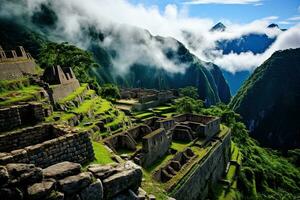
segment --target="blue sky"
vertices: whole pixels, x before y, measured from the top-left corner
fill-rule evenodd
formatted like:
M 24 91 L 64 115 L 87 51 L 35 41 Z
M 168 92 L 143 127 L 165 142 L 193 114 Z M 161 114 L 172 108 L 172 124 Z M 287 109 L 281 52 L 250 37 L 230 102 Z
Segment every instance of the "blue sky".
M 300 0 L 199 0 L 201 4 L 197 4 L 196 0 L 194 0 L 195 4 L 184 4 L 184 2 L 193 1 L 193 0 L 129 0 L 131 3 L 136 4 L 142 3 L 146 6 L 151 6 L 155 5 L 159 7 L 162 12 L 167 4 L 176 4 L 180 8 L 187 6 L 189 11 L 189 15 L 193 17 L 207 18 L 211 18 L 216 22 L 229 20 L 234 23 L 248 23 L 254 20 L 259 19 L 266 17 L 272 16 L 276 16 L 279 18 L 273 21 L 279 24 L 283 28 L 288 28 L 296 23 L 300 23 Z M 299 17 L 299 20 L 288 20 L 293 17 Z M 227 1 L 231 1 L 231 4 L 222 4 Z

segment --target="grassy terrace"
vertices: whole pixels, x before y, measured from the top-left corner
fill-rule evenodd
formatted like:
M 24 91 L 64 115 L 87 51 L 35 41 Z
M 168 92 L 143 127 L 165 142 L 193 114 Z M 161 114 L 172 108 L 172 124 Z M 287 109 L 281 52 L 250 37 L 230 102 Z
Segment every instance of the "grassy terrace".
M 177 191 L 181 186 L 193 173 L 203 162 L 210 154 L 220 142 L 216 141 L 211 143 L 212 144 L 207 146 L 203 148 L 202 148 L 195 146 L 191 146 L 193 152 L 197 155 L 196 159 L 190 161 L 189 165 L 184 167 L 184 169 L 180 170 L 180 172 L 176 174 L 173 178 L 164 184 L 164 188 L 171 193 Z M 221 126 L 221 130 L 218 136 L 222 138 L 229 132 L 229 128 L 225 126 Z
M 185 143 L 187 142 L 172 142 L 171 148 L 175 149 L 179 152 L 181 152 L 189 146 L 197 156 L 193 159 L 189 161 L 189 164 L 185 165 L 183 169 L 182 169 L 169 181 L 165 183 L 160 183 L 153 179 L 152 175 L 155 171 L 164 166 L 172 159 L 174 155 L 166 155 L 160 159 L 156 161 L 153 165 L 145 169 L 143 169 L 143 173 L 144 179 L 142 183 L 142 186 L 148 194 L 155 194 L 157 198 L 162 200 L 167 199 L 167 195 L 166 191 L 171 191 L 169 194 L 179 189 L 182 184 L 192 175 L 199 165 L 201 165 L 205 158 L 209 156 L 211 151 L 219 144 L 219 141 L 212 142 L 212 145 L 204 148 L 196 147 L 193 142 Z M 229 129 L 225 126 L 221 124 L 221 130 L 218 137 L 223 137 L 228 134 Z
M 0 98 L 4 99 L 4 100 L 0 102 L 0 106 L 5 106 L 13 104 L 19 102 L 29 101 L 34 100 L 39 100 L 39 95 L 41 88 L 37 86 L 29 86 L 25 87 L 21 87 L 20 89 L 15 90 L 11 90 L 0 93 Z
M 91 163 L 89 164 L 107 164 L 112 163 L 114 162 L 111 157 L 113 156 L 111 154 L 102 143 L 98 142 L 92 142 L 93 147 L 95 155 L 95 160 Z
M 83 84 L 72 93 L 63 99 L 58 102 L 62 104 L 69 101 L 71 101 L 77 97 L 78 96 L 82 94 L 86 89 L 88 85 L 89 84 L 84 83 L 86 84 Z
M 239 194 L 236 192 L 237 186 L 237 182 L 236 178 L 237 170 L 237 166 L 232 164 L 229 167 L 229 169 L 225 177 L 225 179 L 230 181 L 231 183 L 230 187 L 224 187 L 223 185 L 219 184 L 215 187 L 215 192 L 218 200 L 226 200 L 237 199 L 240 197 L 236 196 Z M 242 158 L 242 156 L 240 152 L 238 147 L 236 146 L 234 142 L 231 142 L 231 160 L 235 161 L 240 164 L 241 164 Z

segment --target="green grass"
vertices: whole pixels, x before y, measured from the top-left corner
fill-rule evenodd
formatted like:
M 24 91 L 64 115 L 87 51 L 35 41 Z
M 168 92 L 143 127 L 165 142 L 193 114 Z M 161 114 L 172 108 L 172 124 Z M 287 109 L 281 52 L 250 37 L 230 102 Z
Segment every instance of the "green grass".
M 91 110 L 93 106 L 95 103 L 95 99 L 90 99 L 92 100 L 85 100 L 79 107 L 74 109 L 73 112 L 80 114 L 85 113 L 86 113 Z
M 118 125 L 124 121 L 122 120 L 127 120 L 125 119 L 126 117 L 124 113 L 119 111 L 119 112 L 116 118 L 111 122 L 106 124 L 105 126 L 108 127 L 113 127 Z
M 103 144 L 99 142 L 92 142 L 93 147 L 95 155 L 95 160 L 90 164 L 107 164 L 112 163 L 114 162 L 111 157 L 112 156 L 109 151 L 105 148 L 104 144 Z
M 187 142 L 173 141 L 171 145 L 171 149 L 172 148 L 178 151 L 182 151 L 186 148 L 190 146 L 192 143 L 193 142 Z
M 77 96 L 82 94 L 86 89 L 88 85 L 89 84 L 84 83 L 86 84 L 83 84 L 72 93 L 66 97 L 59 101 L 59 103 L 63 104 L 64 103 L 72 100 L 76 98 Z
M 159 200 L 167 200 L 168 198 L 168 196 L 166 192 L 163 188 L 162 184 L 156 181 L 152 178 L 152 174 L 145 170 L 143 170 L 143 175 L 142 188 L 146 191 L 148 195 L 152 194 L 155 195 L 156 199 Z
M 20 79 L 8 80 L 0 80 L 0 93 L 7 91 L 16 90 L 22 89 L 23 87 L 27 87 L 31 84 L 30 83 L 28 78 L 18 78 Z
M 14 91 L 9 91 L 1 93 L 0 97 L 6 99 L 6 100 L 0 102 L 1 107 L 2 106 L 14 104 L 14 103 L 27 101 L 34 100 L 38 100 L 39 94 L 41 88 L 37 86 L 30 86 Z
M 99 104 L 99 108 L 95 111 L 95 114 L 103 114 L 110 110 L 112 107 L 111 103 L 109 101 L 102 99 L 101 101 L 97 102 Z
M 143 113 L 135 115 L 135 118 L 140 119 L 145 119 L 153 116 L 155 114 L 151 112 L 143 112 Z

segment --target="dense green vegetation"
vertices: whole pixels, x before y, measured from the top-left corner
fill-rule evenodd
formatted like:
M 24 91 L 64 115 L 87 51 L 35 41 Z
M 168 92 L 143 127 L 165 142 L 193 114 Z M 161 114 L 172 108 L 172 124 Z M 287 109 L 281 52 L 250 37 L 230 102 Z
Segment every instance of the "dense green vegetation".
M 300 49 L 290 49 L 276 52 L 259 67 L 254 72 L 243 85 L 230 104 L 230 107 L 242 116 L 244 122 L 251 130 L 251 135 L 264 145 L 271 147 L 280 148 L 284 150 L 296 148 L 299 148 L 300 144 L 300 136 L 299 132 L 300 128 L 299 118 L 300 108 L 299 104 L 300 98 Z
M 233 111 L 228 106 L 222 105 L 218 105 L 207 108 L 201 108 L 200 113 L 209 115 L 220 116 L 223 123 L 231 128 L 234 143 L 236 144 L 243 156 L 243 160 L 240 172 L 239 172 L 236 192 L 239 192 L 243 200 L 244 199 L 294 199 L 295 196 L 300 195 L 300 169 L 291 163 L 277 151 L 261 147 L 257 141 L 249 137 L 248 132 L 244 124 L 239 120 L 241 120 L 240 116 Z M 199 109 L 194 109 L 193 112 L 199 112 Z
M 92 67 L 99 67 L 95 62 L 91 54 L 74 46 L 67 43 L 63 43 L 59 44 L 51 42 L 46 43 L 48 44 L 43 45 L 39 54 L 38 59 L 40 65 L 44 68 L 60 65 L 62 67 L 71 67 L 73 70 L 78 80 L 82 83 L 89 83 L 90 87 L 98 92 L 99 92 L 99 87 L 96 79 L 92 79 L 89 72 Z
M 199 97 L 198 93 L 198 89 L 196 87 L 190 86 L 186 86 L 188 87 L 180 88 L 179 91 L 180 96 L 181 96 L 185 97 L 183 96 L 189 97 L 194 99 L 198 99 Z

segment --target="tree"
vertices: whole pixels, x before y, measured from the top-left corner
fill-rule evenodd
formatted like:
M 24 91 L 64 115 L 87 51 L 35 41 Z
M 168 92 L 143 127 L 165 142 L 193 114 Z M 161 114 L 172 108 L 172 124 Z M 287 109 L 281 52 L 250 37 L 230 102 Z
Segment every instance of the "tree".
M 92 67 L 98 67 L 91 54 L 87 52 L 65 42 L 60 44 L 50 42 L 43 46 L 40 53 L 38 57 L 39 57 L 38 61 L 41 67 L 44 68 L 60 65 L 62 67 L 71 67 L 73 70 L 77 79 L 82 83 L 88 83 L 92 89 L 96 90 L 98 94 L 100 92 L 98 83 L 95 79 L 91 78 L 89 73 Z
M 176 100 L 175 103 L 175 107 L 177 111 L 177 112 L 182 113 L 197 113 L 201 112 L 201 110 L 204 106 L 203 101 L 199 100 L 196 100 L 190 97 L 185 96 L 187 97 L 182 97 Z
M 186 86 L 188 87 L 180 88 L 179 91 L 180 96 L 185 97 L 185 96 L 188 97 L 195 99 L 198 99 L 199 97 L 198 93 L 198 89 L 196 87 L 190 86 Z
M 116 85 L 112 84 L 106 84 L 102 86 L 101 87 L 101 92 L 100 92 L 102 97 L 109 99 L 116 99 L 120 98 L 120 93 L 119 89 Z

